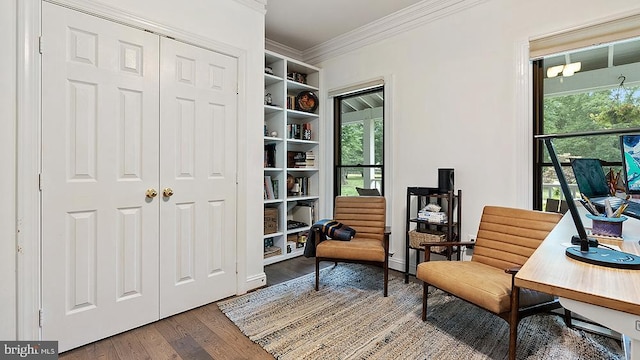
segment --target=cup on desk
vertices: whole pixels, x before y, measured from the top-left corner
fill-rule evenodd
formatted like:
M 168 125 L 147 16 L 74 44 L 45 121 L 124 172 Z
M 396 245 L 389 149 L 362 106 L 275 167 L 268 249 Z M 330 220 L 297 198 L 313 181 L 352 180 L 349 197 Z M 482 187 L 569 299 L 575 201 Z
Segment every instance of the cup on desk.
M 622 232 L 622 228 L 623 222 L 628 219 L 626 216 L 612 217 L 598 216 L 590 214 L 586 214 L 587 217 L 592 220 L 592 234 L 597 235 L 601 235 L 615 237 L 621 237 Z

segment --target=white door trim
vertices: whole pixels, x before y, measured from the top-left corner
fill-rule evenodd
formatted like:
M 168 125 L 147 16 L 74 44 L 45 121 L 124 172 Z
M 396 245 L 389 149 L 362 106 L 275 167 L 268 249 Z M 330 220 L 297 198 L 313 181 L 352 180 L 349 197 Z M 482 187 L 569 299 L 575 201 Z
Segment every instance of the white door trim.
M 41 33 L 41 4 L 43 0 L 23 0 L 17 2 L 17 48 L 17 100 L 17 191 L 16 195 L 17 267 L 17 340 L 27 340 L 40 339 L 39 312 L 41 305 L 40 205 L 39 176 L 41 161 L 41 128 L 41 64 L 39 50 L 39 37 Z M 242 49 L 175 28 L 147 20 L 110 7 L 85 0 L 50 0 L 49 2 L 116 22 L 155 33 L 162 36 L 167 36 L 183 42 L 238 58 L 238 115 L 237 131 L 238 137 L 242 136 L 240 129 L 246 128 L 247 120 L 246 72 L 247 68 L 247 51 Z M 246 257 L 241 250 L 247 248 L 246 233 L 238 225 L 236 260 L 238 264 L 237 288 L 240 293 L 246 288 L 246 270 Z M 244 188 L 245 178 L 246 159 L 238 155 L 238 189 Z M 247 223 L 242 212 L 237 211 L 237 224 Z M 244 204 L 246 200 L 240 191 L 236 196 L 239 204 Z M 46 50 L 46 38 L 42 47 Z
M 17 73 L 17 186 L 16 195 L 17 267 L 17 340 L 40 339 L 38 310 L 40 309 L 40 214 L 39 191 L 40 151 L 40 107 L 41 101 L 40 86 L 41 82 L 40 75 L 41 64 L 39 53 L 40 17 L 41 13 L 40 0 L 17 1 L 18 28 L 17 57 L 18 68 Z

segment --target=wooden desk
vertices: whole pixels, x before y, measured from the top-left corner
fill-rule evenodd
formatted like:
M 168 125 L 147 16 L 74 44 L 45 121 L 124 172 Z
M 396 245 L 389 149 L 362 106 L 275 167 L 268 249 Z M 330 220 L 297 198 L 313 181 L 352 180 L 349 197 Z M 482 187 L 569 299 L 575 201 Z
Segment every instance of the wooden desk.
M 631 337 L 634 350 L 632 358 L 640 360 L 640 270 L 623 270 L 588 264 L 570 258 L 565 255 L 566 243 L 570 243 L 571 236 L 577 233 L 571 215 L 567 213 L 515 276 L 515 286 L 532 289 L 558 296 L 565 307 L 615 330 Z M 614 243 L 623 251 L 640 255 L 640 220 L 629 218 L 623 225 L 623 241 Z M 584 209 L 579 207 L 585 227 L 591 227 L 591 220 L 586 218 Z

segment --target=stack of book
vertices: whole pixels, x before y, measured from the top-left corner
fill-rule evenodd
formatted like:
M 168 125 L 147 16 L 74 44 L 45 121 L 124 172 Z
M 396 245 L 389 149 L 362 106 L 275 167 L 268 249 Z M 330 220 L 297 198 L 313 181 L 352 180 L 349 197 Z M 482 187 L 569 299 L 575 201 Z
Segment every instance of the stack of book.
M 288 151 L 287 158 L 287 168 L 315 168 L 315 156 L 313 151 L 308 151 L 304 152 L 300 151 Z
M 418 219 L 421 220 L 427 221 L 431 223 L 445 223 L 447 220 L 447 216 L 445 212 L 436 212 L 430 211 L 422 210 L 418 212 Z
M 264 249 L 263 257 L 266 258 L 268 258 L 274 256 L 281 255 L 282 253 L 282 249 L 279 247 L 273 246 L 271 246 Z
M 305 167 L 308 168 L 314 168 L 315 166 L 315 156 L 313 153 L 313 151 L 307 151 L 305 154 Z

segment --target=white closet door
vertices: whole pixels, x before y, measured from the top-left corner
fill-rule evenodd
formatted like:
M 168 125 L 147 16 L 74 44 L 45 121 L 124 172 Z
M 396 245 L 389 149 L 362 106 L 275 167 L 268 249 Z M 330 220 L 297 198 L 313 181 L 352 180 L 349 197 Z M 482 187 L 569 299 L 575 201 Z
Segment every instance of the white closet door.
M 158 231 L 160 197 L 148 198 L 144 194 L 148 188 L 157 188 L 159 172 L 158 151 L 159 147 L 158 36 L 58 6 L 43 2 L 42 114 L 42 259 L 43 339 L 58 340 L 62 351 L 156 320 L 159 314 L 158 285 L 159 254 Z
M 164 317 L 232 295 L 236 293 L 236 197 L 237 59 L 218 53 L 168 39 L 161 38 L 161 112 L 160 187 L 172 189 L 174 195 L 161 197 L 160 250 L 161 267 L 160 290 L 160 316 Z

